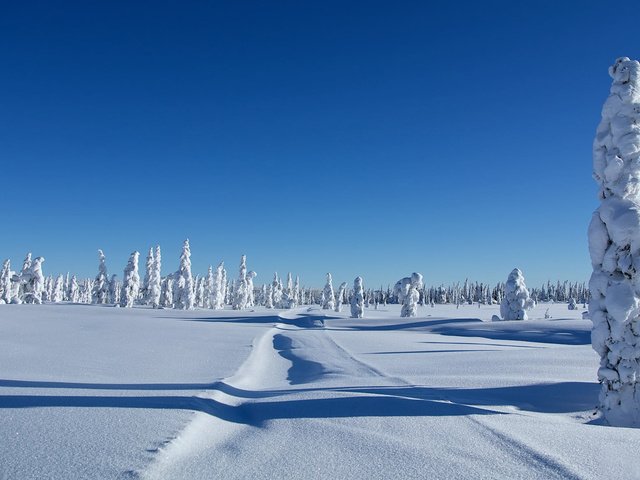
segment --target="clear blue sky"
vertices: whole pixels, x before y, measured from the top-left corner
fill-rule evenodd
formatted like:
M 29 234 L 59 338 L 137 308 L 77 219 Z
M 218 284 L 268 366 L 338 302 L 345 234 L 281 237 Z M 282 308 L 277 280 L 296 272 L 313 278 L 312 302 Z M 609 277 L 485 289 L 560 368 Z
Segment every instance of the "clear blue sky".
M 548 279 L 587 280 L 590 272 L 585 230 L 598 200 L 591 174 L 591 143 L 610 84 L 606 68 L 619 56 L 640 56 L 635 4 L 595 1 L 477 2 L 213 1 L 3 2 L 0 18 L 0 162 L 2 227 L 0 256 L 20 265 L 26 251 L 45 256 L 45 273 L 72 272 L 93 277 L 97 267 L 96 248 L 104 249 L 111 273 L 121 274 L 129 252 L 161 244 L 165 273 L 176 268 L 183 238 L 191 238 L 195 274 L 224 258 L 233 277 L 243 252 L 259 283 L 270 280 L 274 271 L 299 273 L 304 284 L 322 286 L 326 270 L 339 282 L 363 275 L 366 285 L 385 285 L 413 271 L 422 271 L 428 284 L 470 279 L 493 282 L 505 279 L 512 267 L 519 266 L 532 286 Z

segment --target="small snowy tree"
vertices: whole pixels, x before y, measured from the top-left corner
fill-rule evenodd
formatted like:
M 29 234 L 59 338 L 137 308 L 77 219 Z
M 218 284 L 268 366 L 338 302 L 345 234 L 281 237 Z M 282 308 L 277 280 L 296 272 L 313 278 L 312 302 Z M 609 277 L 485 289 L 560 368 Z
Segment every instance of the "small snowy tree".
M 174 282 L 172 274 L 163 279 L 161 285 L 161 289 L 160 306 L 164 308 L 173 308 L 173 286 Z
M 2 270 L 0 274 L 0 303 L 9 304 L 12 300 L 12 286 L 11 281 L 12 273 L 9 259 L 6 259 L 3 264 Z
M 265 304 L 266 309 L 270 309 L 274 308 L 273 299 L 273 285 L 269 284 L 266 289 Z
M 60 274 L 56 279 L 53 289 L 53 293 L 52 300 L 55 303 L 59 303 L 63 301 L 64 280 L 63 275 Z
M 527 320 L 527 310 L 533 309 L 534 304 L 530 296 L 525 284 L 524 278 L 521 271 L 516 268 L 510 274 L 505 285 L 505 294 L 500 307 L 500 313 L 503 320 Z
M 93 284 L 92 293 L 92 303 L 97 304 L 106 304 L 109 300 L 109 279 L 107 273 L 105 258 L 103 251 L 99 249 L 98 251 L 99 263 L 99 270 Z
M 326 282 L 325 286 L 323 290 L 323 300 L 322 309 L 327 310 L 333 310 L 335 307 L 335 300 L 334 293 L 332 285 L 332 277 L 330 273 L 326 273 Z
M 111 278 L 108 282 L 108 292 L 107 303 L 115 305 L 119 305 L 121 296 L 121 286 L 117 279 L 117 275 L 113 274 Z
M 255 305 L 254 290 L 254 285 L 253 281 L 257 274 L 255 271 L 248 271 L 246 277 L 248 297 L 247 303 L 247 307 L 252 307 Z
M 224 262 L 220 262 L 216 270 L 213 287 L 212 298 L 212 309 L 219 310 L 224 308 L 225 289 L 226 277 L 226 273 L 224 269 Z
M 593 323 L 592 346 L 601 358 L 598 377 L 601 384 L 600 409 L 608 423 L 615 426 L 640 426 L 640 281 L 640 63 L 622 56 L 608 70 L 613 80 L 609 95 L 602 109 L 602 119 L 598 127 L 593 146 L 593 176 L 599 186 L 600 207 L 594 212 L 589 229 L 589 247 L 593 271 L 590 281 L 589 315 Z
M 72 303 L 78 303 L 80 298 L 79 293 L 79 287 L 76 276 L 74 274 L 70 279 L 69 283 L 69 287 L 68 300 Z
M 235 310 L 241 310 L 246 309 L 249 298 L 249 288 L 247 280 L 246 255 L 242 255 L 239 270 L 239 275 L 235 285 L 232 307 Z
M 413 317 L 417 316 L 417 309 L 420 296 L 420 291 L 423 287 L 423 276 L 419 273 L 414 272 L 409 279 L 409 283 L 402 283 L 403 288 L 402 295 L 402 302 L 401 317 Z
M 343 282 L 339 287 L 338 294 L 337 292 L 336 299 L 335 312 L 341 312 L 342 310 L 342 305 L 347 285 L 347 282 Z
M 174 286 L 174 300 L 175 308 L 179 309 L 190 310 L 194 308 L 195 304 L 195 299 L 193 279 L 191 271 L 190 248 L 189 241 L 187 238 L 183 244 L 182 253 L 180 259 L 180 266 L 175 275 Z
M 138 296 L 140 285 L 140 280 L 138 270 L 138 266 L 139 252 L 135 251 L 131 253 L 131 254 L 127 265 L 124 270 L 122 290 L 120 301 L 120 307 L 131 308 Z
M 358 276 L 354 281 L 354 288 L 353 295 L 351 299 L 351 318 L 363 318 L 364 306 L 364 298 L 363 279 Z
M 160 246 L 156 246 L 155 250 L 155 254 L 153 254 L 153 259 L 148 286 L 147 299 L 147 304 L 152 306 L 154 308 L 158 308 L 160 305 L 160 300 L 162 289 L 161 266 L 161 253 Z
M 271 285 L 271 296 L 273 308 L 282 308 L 282 300 L 283 292 L 281 288 L 281 284 L 276 271 L 274 274 L 274 278 Z

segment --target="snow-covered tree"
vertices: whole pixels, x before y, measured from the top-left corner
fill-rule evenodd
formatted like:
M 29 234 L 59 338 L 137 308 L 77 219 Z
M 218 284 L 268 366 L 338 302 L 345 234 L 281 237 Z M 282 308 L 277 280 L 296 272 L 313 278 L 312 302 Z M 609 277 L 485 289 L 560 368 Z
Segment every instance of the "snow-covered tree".
M 273 299 L 273 285 L 269 284 L 266 289 L 265 306 L 268 310 L 274 308 Z
M 521 271 L 516 268 L 510 274 L 505 285 L 505 294 L 500 307 L 500 313 L 503 320 L 527 320 L 527 310 L 533 308 L 534 303 L 525 284 L 524 278 Z
M 160 306 L 166 308 L 173 308 L 173 283 L 174 285 L 173 275 L 170 275 L 162 279 L 161 287 Z
M 203 307 L 207 309 L 213 308 L 213 298 L 215 281 L 213 271 L 213 266 L 209 265 L 206 277 L 204 278 L 203 287 Z
M 354 282 L 354 289 L 353 294 L 351 300 L 351 318 L 363 318 L 364 306 L 364 296 L 363 281 L 362 277 L 357 276 Z
M 601 384 L 600 409 L 609 425 L 640 427 L 640 63 L 622 56 L 608 70 L 613 80 L 609 95 L 602 109 L 602 119 L 598 127 L 593 146 L 593 176 L 599 186 L 600 207 L 594 212 L 589 229 L 589 247 L 593 271 L 590 282 L 591 298 L 589 304 L 589 314 L 593 323 L 592 346 L 601 358 L 598 377 Z
M 74 274 L 70 279 L 69 283 L 69 287 L 68 300 L 72 303 L 78 303 L 80 298 L 79 293 L 79 287 L 76 276 Z
M 339 287 L 338 294 L 337 292 L 336 299 L 335 312 L 341 312 L 342 310 L 342 304 L 344 299 L 345 293 L 347 286 L 347 282 L 343 282 Z
M 225 288 L 226 274 L 224 270 L 224 262 L 220 262 L 216 269 L 215 275 L 213 281 L 213 288 L 211 296 L 211 309 L 219 310 L 224 308 L 224 300 L 225 294 L 224 292 Z
M 121 285 L 117 279 L 117 275 L 113 274 L 111 278 L 108 282 L 108 292 L 107 303 L 115 305 L 119 305 L 121 296 Z
M 575 298 L 571 297 L 569 300 L 568 305 L 568 310 L 576 310 L 577 308 L 577 303 Z
M 97 304 L 106 304 L 109 300 L 109 280 L 106 267 L 105 256 L 102 250 L 98 249 L 99 265 L 99 270 L 93 284 L 92 293 L 92 303 Z
M 139 252 L 135 251 L 131 253 L 127 265 L 124 270 L 122 290 L 120 301 L 120 307 L 131 308 L 138 297 L 140 285 L 140 280 L 138 270 L 138 266 Z
M 174 282 L 174 306 L 178 309 L 190 310 L 194 308 L 195 304 L 194 284 L 191 270 L 190 249 L 189 240 L 187 239 L 183 242 L 183 247 L 180 259 L 180 266 L 178 271 L 176 272 Z
M 12 302 L 12 286 L 11 281 L 12 273 L 9 259 L 6 259 L 3 264 L 2 270 L 0 273 L 0 304 L 8 304 Z
M 153 255 L 153 261 L 148 285 L 147 298 L 147 304 L 152 306 L 154 308 L 158 308 L 160 305 L 160 301 L 162 289 L 161 266 L 161 250 L 159 245 L 155 247 L 155 252 Z
M 234 310 L 242 310 L 247 308 L 249 297 L 247 278 L 246 255 L 242 255 L 239 270 L 239 275 L 236 281 L 232 306 Z
M 248 297 L 247 303 L 247 307 L 252 307 L 255 305 L 254 290 L 254 284 L 253 280 L 256 278 L 257 274 L 255 271 L 248 271 L 246 277 Z
M 15 279 L 19 285 L 20 303 L 38 304 L 42 303 L 42 294 L 44 290 L 45 278 L 42 272 L 42 264 L 44 261 L 44 257 L 38 257 L 32 261 L 29 253 L 24 263 L 22 272 Z
M 150 305 L 150 283 L 154 266 L 154 251 L 152 246 L 148 252 L 146 259 L 145 269 L 145 273 L 141 288 L 140 293 L 142 297 L 141 303 L 144 305 Z
M 63 301 L 64 281 L 63 275 L 60 274 L 56 279 L 53 289 L 52 300 L 55 303 L 59 303 Z
M 423 276 L 419 273 L 414 272 L 409 279 L 409 283 L 403 283 L 401 317 L 413 317 L 417 316 L 417 309 L 420 296 L 420 291 L 423 287 Z
M 271 285 L 271 296 L 273 308 L 282 308 L 282 302 L 283 292 L 281 287 L 281 283 L 279 278 L 277 272 L 274 273 L 274 278 Z
M 335 300 L 333 288 L 332 283 L 332 277 L 330 273 L 326 273 L 326 283 L 323 290 L 323 300 L 322 309 L 327 310 L 333 310 L 335 307 Z

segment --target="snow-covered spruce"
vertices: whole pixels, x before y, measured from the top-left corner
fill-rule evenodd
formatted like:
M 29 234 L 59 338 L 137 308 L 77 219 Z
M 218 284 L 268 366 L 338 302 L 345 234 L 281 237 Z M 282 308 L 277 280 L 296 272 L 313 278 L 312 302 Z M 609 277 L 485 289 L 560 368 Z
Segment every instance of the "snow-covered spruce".
M 177 309 L 190 310 L 194 308 L 195 304 L 195 296 L 193 279 L 191 270 L 190 249 L 189 239 L 186 239 L 183 244 L 182 252 L 180 258 L 180 263 L 179 270 L 175 273 L 173 290 L 174 306 Z
M 28 266 L 23 266 L 23 270 L 19 278 L 20 288 L 22 293 L 20 299 L 21 303 L 42 304 L 42 294 L 44 290 L 44 283 L 45 279 L 42 270 L 42 263 L 46 260 L 42 257 L 38 257 L 31 261 L 31 253 L 28 256 L 29 259 Z M 62 301 L 63 297 L 62 287 L 61 285 L 60 301 Z
M 131 253 L 131 254 L 127 265 L 124 270 L 122 290 L 120 301 L 120 306 L 122 307 L 131 308 L 138 296 L 140 285 L 140 280 L 138 270 L 138 266 L 139 252 L 135 251 Z
M 105 257 L 103 251 L 99 249 L 98 251 L 99 263 L 99 270 L 93 284 L 92 293 L 92 304 L 106 304 L 109 300 L 109 280 L 107 272 Z
M 108 298 L 107 303 L 115 305 L 119 305 L 121 296 L 121 285 L 117 279 L 117 275 L 113 274 L 108 284 Z
M 246 262 L 246 255 L 242 255 L 239 270 L 239 275 L 236 281 L 233 301 L 231 306 L 235 310 L 242 310 L 247 308 L 249 297 Z
M 254 282 L 252 281 L 257 277 L 257 273 L 254 271 L 248 271 L 246 277 L 248 297 L 247 303 L 247 307 L 251 307 L 255 306 Z
M 173 275 L 169 275 L 163 279 L 162 278 L 161 289 L 160 306 L 164 308 L 173 308 L 173 283 L 174 285 Z
M 527 310 L 533 308 L 534 304 L 527 289 L 522 272 L 516 268 L 510 274 L 505 285 L 505 294 L 500 306 L 500 313 L 503 320 L 527 320 Z
M 214 280 L 213 267 L 210 265 L 208 268 L 207 274 L 204 280 L 203 291 L 203 307 L 207 309 L 212 309 L 212 302 L 214 287 Z
M 217 267 L 214 279 L 212 295 L 211 304 L 212 302 L 212 309 L 219 310 L 224 308 L 225 287 L 226 275 L 224 268 L 224 262 L 220 262 L 220 263 Z
M 153 255 L 153 261 L 149 281 L 147 295 L 147 304 L 152 306 L 154 308 L 158 308 L 160 305 L 160 300 L 162 288 L 161 286 L 162 282 L 161 273 L 161 250 L 159 245 L 155 247 L 155 252 Z
M 401 317 L 413 317 L 417 316 L 417 309 L 420 296 L 420 291 L 423 287 L 423 278 L 422 274 L 414 272 L 409 278 L 409 282 L 403 282 Z
M 12 273 L 9 259 L 6 259 L 3 264 L 2 270 L 0 273 L 0 304 L 7 304 L 11 303 L 12 299 L 12 286 L 11 281 Z
M 359 276 L 354 279 L 354 289 L 353 294 L 351 300 L 351 318 L 363 318 L 364 306 L 364 296 L 363 281 L 362 277 Z
M 333 310 L 335 307 L 335 300 L 333 288 L 332 283 L 332 277 L 330 273 L 326 273 L 326 282 L 325 286 L 323 290 L 323 300 L 322 309 L 327 310 Z
M 577 308 L 577 303 L 575 298 L 571 297 L 569 300 L 568 305 L 568 310 L 576 310 Z
M 75 275 L 73 275 L 70 280 L 69 283 L 68 301 L 72 303 L 78 303 L 80 298 L 79 286 Z
M 152 246 L 148 252 L 146 259 L 145 269 L 145 273 L 140 291 L 141 299 L 141 303 L 144 305 L 150 305 L 149 297 L 150 283 L 154 262 L 154 252 Z
M 592 346 L 601 358 L 598 377 L 601 384 L 600 409 L 608 423 L 615 426 L 640 426 L 640 63 L 623 56 L 608 71 L 613 80 L 609 95 L 602 109 L 602 119 L 598 127 L 593 146 L 593 176 L 599 186 L 600 207 L 594 212 L 589 228 L 589 247 L 593 271 L 590 282 L 591 298 L 589 305 L 589 313 L 593 323 Z
M 63 275 L 60 274 L 56 279 L 53 289 L 52 302 L 59 303 L 63 301 L 63 296 L 64 282 Z
M 341 312 L 342 310 L 342 306 L 347 286 L 347 282 L 343 282 L 339 287 L 338 294 L 337 292 L 336 299 L 335 312 Z

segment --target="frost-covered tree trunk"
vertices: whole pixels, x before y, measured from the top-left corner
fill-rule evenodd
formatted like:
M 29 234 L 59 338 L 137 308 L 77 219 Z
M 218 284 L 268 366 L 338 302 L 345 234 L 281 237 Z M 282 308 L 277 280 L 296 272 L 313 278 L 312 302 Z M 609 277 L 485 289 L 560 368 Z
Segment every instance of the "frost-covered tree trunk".
M 351 318 L 363 318 L 364 306 L 364 298 L 363 279 L 358 276 L 354 281 L 354 289 L 353 294 L 351 300 Z
M 336 299 L 335 312 L 341 312 L 342 310 L 342 305 L 344 298 L 345 292 L 347 287 L 347 283 L 343 282 L 339 287 L 338 294 L 337 292 Z
M 124 270 L 122 290 L 120 301 L 120 307 L 131 308 L 138 296 L 140 285 L 140 280 L 138 270 L 138 266 L 139 252 L 135 251 L 131 253 L 131 254 L 127 265 Z
M 242 255 L 239 270 L 239 275 L 235 285 L 232 307 L 235 310 L 242 310 L 247 308 L 249 297 L 247 278 L 246 255 Z
M 194 308 L 195 304 L 195 299 L 193 279 L 191 271 L 190 250 L 189 240 L 186 239 L 183 244 L 182 253 L 180 259 L 180 266 L 176 274 L 174 286 L 174 306 L 178 309 L 190 310 Z
M 52 300 L 55 303 L 59 303 L 63 301 L 64 280 L 63 275 L 60 274 L 56 279 L 53 289 Z
M 423 287 L 423 276 L 419 273 L 414 272 L 409 279 L 409 283 L 402 283 L 403 292 L 402 293 L 402 300 L 401 317 L 413 317 L 417 316 L 417 309 L 420 296 L 420 291 Z
M 109 300 L 109 280 L 106 267 L 105 256 L 102 250 L 98 250 L 99 264 L 99 270 L 93 284 L 92 293 L 92 303 L 97 304 L 106 304 Z
M 617 60 L 608 71 L 613 80 L 609 95 L 602 109 L 602 119 L 598 127 L 593 147 L 593 176 L 599 186 L 600 207 L 594 212 L 589 229 L 589 247 L 593 271 L 590 282 L 591 298 L 589 304 L 589 314 L 593 323 L 592 346 L 601 358 L 598 377 L 601 384 L 600 409 L 609 425 L 640 427 L 640 63 L 624 57 Z
M 326 282 L 325 286 L 323 290 L 323 300 L 322 309 L 327 310 L 333 310 L 335 307 L 335 300 L 334 293 L 332 285 L 332 277 L 330 273 L 326 273 Z
M 505 285 L 505 295 L 500 306 L 500 313 L 503 320 L 527 320 L 527 310 L 533 308 L 534 304 L 530 296 L 525 284 L 524 278 L 521 271 L 516 268 L 510 274 Z

